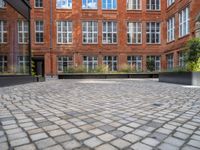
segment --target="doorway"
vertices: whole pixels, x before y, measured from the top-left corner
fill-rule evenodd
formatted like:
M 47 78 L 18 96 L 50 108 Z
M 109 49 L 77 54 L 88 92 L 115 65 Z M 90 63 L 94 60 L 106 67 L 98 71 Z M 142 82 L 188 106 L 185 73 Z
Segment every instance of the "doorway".
M 37 76 L 41 76 L 44 77 L 44 57 L 42 56 L 36 56 L 32 58 L 33 64 L 33 68 L 32 68 L 34 72 Z

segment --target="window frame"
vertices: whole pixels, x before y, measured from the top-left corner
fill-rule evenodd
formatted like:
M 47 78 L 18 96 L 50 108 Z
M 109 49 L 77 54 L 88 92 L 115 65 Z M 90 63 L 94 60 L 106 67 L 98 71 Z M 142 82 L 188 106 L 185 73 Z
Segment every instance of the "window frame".
M 84 0 L 82 0 L 82 9 L 85 10 L 97 10 L 98 8 L 98 0 L 93 0 L 92 1 L 93 4 L 94 2 L 95 1 L 96 1 L 96 7 L 94 8 L 89 8 L 88 5 L 88 1 L 90 0 L 85 0 L 86 3 L 85 8 L 83 6 L 83 2 Z
M 175 40 L 175 17 L 173 16 L 174 17 L 170 17 L 167 22 L 167 42 L 171 42 Z
M 146 9 L 147 11 L 161 11 L 161 0 L 146 0 Z M 152 2 L 154 1 L 155 8 L 153 9 L 152 5 L 153 5 Z M 157 5 L 158 5 L 157 3 L 157 1 L 159 1 L 159 9 L 157 9 Z M 149 8 L 148 8 L 149 5 Z M 148 2 L 150 2 L 148 3 Z M 150 4 L 149 4 L 150 3 Z
M 73 1 L 72 0 L 59 0 L 61 4 L 63 1 L 66 1 L 66 7 L 58 7 L 58 0 L 56 0 L 56 9 L 72 9 L 73 5 Z M 70 5 L 69 1 L 71 2 L 71 6 L 69 8 L 69 3 Z
M 142 39 L 143 41 L 142 37 L 143 37 L 142 33 L 143 35 L 142 28 L 143 30 L 142 26 L 142 22 L 127 22 L 127 44 L 138 44 L 136 45 L 142 44 Z M 134 34 L 136 37 L 136 42 L 134 42 L 135 37 L 133 40 L 133 38 Z M 132 30 L 130 30 L 130 28 L 129 24 L 132 24 Z M 128 36 L 130 36 L 130 43 L 128 40 Z M 140 42 L 138 42 L 139 40 L 139 34 L 140 36 Z M 136 25 L 134 28 L 134 24 Z
M 143 65 L 143 60 L 142 55 L 133 55 L 131 56 L 127 56 L 127 62 L 129 66 L 131 66 L 132 69 L 134 66 L 135 71 L 138 72 L 142 72 L 143 68 L 142 63 Z M 134 64 L 136 65 L 133 65 Z
M 8 71 L 8 59 L 6 55 L 0 55 L 0 64 L 3 64 L 0 66 L 2 69 L 1 68 L 0 73 L 4 73 Z M 2 70 L 2 71 L 1 72 L 1 70 Z
M 36 20 L 35 23 L 35 43 L 40 44 L 41 43 L 44 43 L 44 22 L 43 20 Z M 40 22 L 41 23 L 42 21 L 42 28 L 43 30 L 39 30 L 41 31 L 37 30 L 37 21 L 39 23 Z M 43 38 L 42 42 L 41 41 L 37 41 L 37 33 L 40 34 L 42 34 L 42 40 Z M 41 29 L 41 24 L 39 25 L 40 27 L 39 28 Z
M 103 64 L 107 66 L 108 66 L 109 71 L 113 72 L 118 70 L 118 57 L 117 56 L 104 56 L 103 59 Z M 111 64 L 111 69 L 109 65 L 109 64 Z M 116 68 L 114 67 L 115 65 L 116 62 Z M 108 58 L 110 57 L 111 59 Z
M 60 73 L 64 73 L 64 63 L 65 63 L 68 65 L 66 66 L 67 68 L 68 69 L 73 66 L 73 57 L 71 56 L 57 56 L 57 72 Z M 60 68 L 60 67 L 60 62 L 62 64 L 61 67 L 63 69 L 59 70 Z M 66 59 L 66 60 L 63 59 L 67 58 Z
M 98 56 L 83 56 L 83 64 L 85 67 L 87 72 L 89 72 L 95 69 L 96 67 L 97 69 L 98 63 Z M 90 67 L 90 62 L 92 65 L 92 70 Z
M 43 2 L 45 1 L 41 0 L 40 0 L 40 4 L 39 2 L 40 6 L 35 5 L 38 3 L 35 1 L 39 1 L 38 0 L 34 0 L 34 8 L 38 8 L 39 9 L 44 7 Z
M 160 22 L 147 22 L 146 25 L 146 42 L 148 44 L 161 44 L 161 23 Z M 152 36 L 152 33 L 155 37 L 155 42 L 152 42 Z M 153 28 L 152 29 L 152 24 L 156 24 L 155 25 L 154 31 L 156 32 L 152 32 Z M 159 23 L 159 32 L 157 32 L 157 24 Z M 159 42 L 156 42 L 157 36 L 158 34 L 159 36 Z M 150 38 L 149 41 L 151 41 L 151 42 L 148 42 L 147 40 L 149 39 L 147 38 L 149 33 L 150 37 L 149 35 Z M 148 24 L 150 24 L 150 27 L 148 27 Z M 149 32 L 148 31 L 149 29 Z
M 166 55 L 167 61 L 167 70 L 173 70 L 174 66 L 174 55 L 175 54 L 171 53 Z
M 18 20 L 18 24 L 17 22 L 18 27 L 18 44 L 28 44 L 29 42 L 29 25 L 28 21 L 24 20 Z M 20 40 L 19 36 L 20 37 L 19 35 L 22 34 L 22 41 L 19 41 Z M 19 25 L 20 21 L 22 26 L 21 27 L 22 30 L 20 31 L 19 29 L 21 28 L 19 27 L 20 23 Z M 27 37 L 25 36 L 27 33 Z M 27 30 L 24 29 L 28 28 L 27 29 Z M 27 40 L 24 39 L 28 38 L 27 39 Z
M 98 44 L 98 21 L 83 21 L 82 24 L 82 44 Z M 92 23 L 92 32 L 89 32 L 89 23 Z M 92 38 L 92 42 L 89 42 L 89 36 L 91 33 L 92 37 L 90 38 Z M 86 42 L 84 42 L 84 34 L 86 34 Z M 97 31 L 95 31 L 95 25 L 96 23 L 96 27 Z M 97 41 L 95 43 L 95 37 Z M 84 25 L 85 23 L 86 25 L 86 26 L 85 28 Z M 87 30 L 85 32 L 84 28 Z M 96 33 L 96 38 L 95 36 Z
M 57 21 L 56 25 L 57 24 L 57 44 L 72 44 L 73 42 L 73 22 L 71 21 Z M 66 34 L 67 35 L 66 39 L 67 37 L 67 42 L 64 42 L 64 36 L 62 35 Z M 64 28 L 63 24 L 65 23 L 68 25 L 65 27 L 67 30 L 68 31 L 64 31 L 63 27 Z M 61 35 L 60 40 L 61 38 L 61 42 L 59 42 L 59 33 Z M 59 29 L 59 25 L 58 24 L 61 23 L 61 27 L 60 25 L 61 31 L 58 30 Z M 69 24 L 71 24 L 71 31 L 69 31 L 70 27 Z M 70 38 L 69 34 L 70 36 L 71 34 L 71 40 Z
M 17 59 L 17 72 L 21 74 L 28 74 L 29 72 L 30 65 L 30 61 L 29 58 L 30 60 L 29 56 L 18 56 Z M 21 63 L 22 65 L 23 69 L 22 67 L 23 72 L 21 72 Z M 26 67 L 28 67 L 28 71 L 27 72 Z M 21 59 L 22 57 L 22 61 Z
M 126 8 L 128 11 L 131 10 L 142 10 L 142 0 L 126 0 L 127 5 Z M 136 3 L 134 6 L 134 2 L 136 2 Z M 136 8 L 133 7 L 135 6 Z M 130 5 L 131 5 L 131 6 L 130 7 Z
M 0 0 L 0 9 L 5 9 L 6 7 L 6 2 L 4 0 Z
M 110 0 L 112 1 L 111 4 L 111 8 L 108 8 L 108 0 L 105 0 L 106 4 L 105 3 L 106 7 L 104 9 L 104 0 L 102 0 L 102 10 L 117 10 L 118 9 L 118 5 L 117 0 Z M 114 8 L 114 2 L 116 2 L 116 8 Z
M 0 20 L 0 31 L 1 35 L 0 33 L 1 37 L 0 44 L 6 44 L 8 41 L 8 36 L 7 25 L 7 21 L 3 20 Z
M 167 7 L 169 7 L 175 3 L 175 0 L 167 0 Z
M 179 12 L 179 38 L 181 38 L 190 34 L 190 10 L 188 5 L 187 7 L 186 7 Z M 183 19 L 185 18 L 186 20 Z
M 102 44 L 109 44 L 113 45 L 111 44 L 117 44 L 118 42 L 118 23 L 115 21 L 103 21 L 102 24 Z M 107 35 L 111 34 L 112 35 L 111 40 L 111 42 L 109 43 L 109 39 L 108 38 L 109 36 Z M 111 23 L 111 27 L 112 31 L 108 32 L 109 27 L 109 23 Z M 114 42 L 114 36 L 116 33 L 116 42 Z M 104 40 L 104 33 L 106 36 L 106 40 Z M 104 26 L 104 22 L 106 26 L 105 28 Z M 114 23 L 116 26 L 117 27 L 114 27 Z M 104 27 L 106 30 L 107 31 L 104 31 Z M 113 30 L 116 29 L 116 31 Z

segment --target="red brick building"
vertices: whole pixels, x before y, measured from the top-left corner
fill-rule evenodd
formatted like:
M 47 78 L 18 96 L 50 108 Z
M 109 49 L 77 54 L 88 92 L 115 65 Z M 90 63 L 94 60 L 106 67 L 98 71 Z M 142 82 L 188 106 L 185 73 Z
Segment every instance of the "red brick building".
M 103 64 L 109 65 L 110 71 L 120 70 L 126 64 L 133 65 L 138 72 L 155 71 L 160 71 L 163 69 L 171 69 L 175 67 L 184 65 L 182 51 L 187 40 L 195 35 L 195 27 L 196 19 L 200 11 L 200 0 L 30 0 L 30 4 L 32 8 L 31 13 L 31 47 L 33 59 L 36 64 L 37 70 L 40 74 L 57 76 L 55 75 L 65 72 L 71 66 L 79 66 L 84 65 L 88 70 L 93 69 L 97 66 Z M 0 21 L 2 18 L 2 13 L 9 13 L 9 7 L 5 7 L 0 12 Z M 153 61 L 153 65 L 150 69 L 147 64 Z

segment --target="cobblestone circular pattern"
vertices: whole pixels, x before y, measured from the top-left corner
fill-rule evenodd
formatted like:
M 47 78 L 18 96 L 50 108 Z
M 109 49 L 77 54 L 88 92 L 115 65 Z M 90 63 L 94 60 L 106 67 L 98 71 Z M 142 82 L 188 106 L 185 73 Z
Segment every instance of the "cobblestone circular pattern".
M 119 149 L 130 150 L 148 150 L 152 149 L 171 150 L 181 149 L 184 150 L 195 150 L 200 149 L 200 88 L 191 88 L 180 85 L 160 83 L 155 80 L 127 80 L 112 79 L 108 80 L 62 80 L 50 81 L 42 83 L 34 83 L 9 87 L 0 88 L 0 150 L 14 149 L 17 150 L 33 150 L 37 149 L 54 150 L 72 149 L 79 150 L 87 150 L 91 149 L 102 150 L 115 150 Z

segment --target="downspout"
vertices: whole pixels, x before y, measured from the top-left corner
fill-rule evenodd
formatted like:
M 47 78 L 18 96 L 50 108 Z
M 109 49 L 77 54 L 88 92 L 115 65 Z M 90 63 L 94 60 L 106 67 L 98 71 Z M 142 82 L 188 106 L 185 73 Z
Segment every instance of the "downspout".
M 50 63 L 51 67 L 50 65 L 51 69 L 51 77 L 53 77 L 53 60 L 52 56 L 53 44 L 52 38 L 53 32 L 52 34 L 53 30 L 52 32 L 53 28 L 53 7 L 52 0 L 50 0 Z
M 31 38 L 31 9 L 29 9 L 28 14 L 29 12 L 28 16 L 29 16 L 28 22 L 29 26 L 29 58 L 30 56 L 29 61 L 30 61 L 29 64 L 29 68 L 30 66 L 29 71 L 29 75 L 32 76 L 32 51 L 31 46 L 32 48 L 31 43 L 32 39 Z

